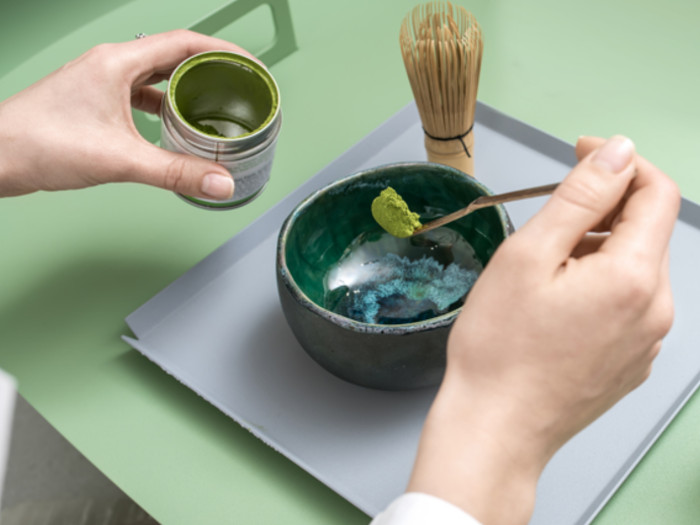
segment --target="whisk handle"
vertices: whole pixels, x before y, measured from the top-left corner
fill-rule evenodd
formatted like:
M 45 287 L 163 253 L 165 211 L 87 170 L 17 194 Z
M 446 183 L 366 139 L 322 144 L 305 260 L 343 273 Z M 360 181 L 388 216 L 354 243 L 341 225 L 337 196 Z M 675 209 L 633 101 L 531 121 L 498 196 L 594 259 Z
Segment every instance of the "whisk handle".
M 428 161 L 446 165 L 457 169 L 470 176 L 474 177 L 474 164 L 473 157 L 468 157 L 465 153 L 463 147 L 459 140 L 447 141 L 442 141 L 434 139 L 426 135 L 424 140 Z M 465 140 L 470 152 L 473 148 L 473 139 L 470 133 Z

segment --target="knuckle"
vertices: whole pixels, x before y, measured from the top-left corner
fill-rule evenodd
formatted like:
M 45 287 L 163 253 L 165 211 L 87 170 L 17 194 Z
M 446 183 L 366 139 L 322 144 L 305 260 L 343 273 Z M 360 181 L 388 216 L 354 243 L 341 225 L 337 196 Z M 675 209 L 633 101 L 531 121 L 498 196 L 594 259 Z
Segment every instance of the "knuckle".
M 669 202 L 678 207 L 680 206 L 681 199 L 681 195 L 680 190 L 678 186 L 673 180 L 668 177 L 664 177 L 661 189 L 665 197 Z
M 651 311 L 652 325 L 650 329 L 653 337 L 661 338 L 670 332 L 674 321 L 675 313 L 673 303 L 671 297 L 665 297 L 659 301 L 655 309 Z
M 652 282 L 644 276 L 643 272 L 635 272 L 628 282 L 624 296 L 625 301 L 629 307 L 638 310 L 643 310 L 647 308 L 653 297 L 654 291 L 654 287 Z
M 661 350 L 662 346 L 662 342 L 659 340 L 653 345 L 652 346 L 649 353 L 650 361 L 651 359 L 650 365 L 656 358 L 659 354 Z
M 178 190 L 183 192 L 186 180 L 186 170 L 187 164 L 185 159 L 178 156 L 170 161 L 165 170 L 163 176 L 163 188 L 174 191 Z
M 173 31 L 173 35 L 177 38 L 185 39 L 186 38 L 191 38 L 197 35 L 196 34 L 196 33 L 190 30 L 182 28 L 178 28 Z
M 669 333 L 673 325 L 675 314 L 674 309 L 671 304 L 658 318 L 658 323 L 659 323 L 657 328 L 660 335 L 664 336 Z
M 107 43 L 100 43 L 95 46 L 88 51 L 88 55 L 92 58 L 99 61 L 105 61 L 115 53 L 112 52 L 113 44 Z
M 608 274 L 612 281 L 622 285 L 617 286 L 618 296 L 618 300 L 622 303 L 624 307 L 633 309 L 639 311 L 647 309 L 655 296 L 657 289 L 657 279 L 649 264 L 636 258 L 631 258 L 631 264 L 629 259 L 625 262 L 619 262 L 608 268 Z
M 111 43 L 101 43 L 90 49 L 85 55 L 87 60 L 97 69 L 108 73 L 112 72 L 120 67 L 120 54 L 115 52 L 115 44 Z
M 516 234 L 513 234 L 502 242 L 498 248 L 499 256 L 504 257 L 510 257 L 519 255 L 522 251 L 520 239 L 520 235 Z
M 557 196 L 570 205 L 597 213 L 600 209 L 600 204 L 603 200 L 605 195 L 603 189 L 595 183 L 593 179 L 584 179 L 580 177 L 569 177 L 561 184 L 557 190 Z
M 659 337 L 663 337 L 670 332 L 673 325 L 673 312 L 672 310 L 666 314 L 662 314 L 657 317 L 652 328 L 653 334 Z
M 496 253 L 496 257 L 500 260 L 505 261 L 509 264 L 516 262 L 518 266 L 527 268 L 537 264 L 538 260 L 537 255 L 538 251 L 532 249 L 532 244 L 520 232 L 516 232 L 501 243 Z

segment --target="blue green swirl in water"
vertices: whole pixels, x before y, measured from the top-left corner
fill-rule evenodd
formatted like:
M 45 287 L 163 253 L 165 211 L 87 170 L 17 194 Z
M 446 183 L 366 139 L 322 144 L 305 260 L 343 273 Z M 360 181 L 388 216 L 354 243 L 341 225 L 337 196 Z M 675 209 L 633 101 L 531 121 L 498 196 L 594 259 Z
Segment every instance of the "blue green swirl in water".
M 429 257 L 413 260 L 390 253 L 371 265 L 375 266 L 372 277 L 351 292 L 347 293 L 343 301 L 342 309 L 347 316 L 361 322 L 377 324 L 394 324 L 418 321 L 446 313 L 454 308 L 455 302 L 460 304 L 463 298 L 473 285 L 478 275 L 476 271 L 464 269 L 453 263 L 445 267 L 435 260 Z

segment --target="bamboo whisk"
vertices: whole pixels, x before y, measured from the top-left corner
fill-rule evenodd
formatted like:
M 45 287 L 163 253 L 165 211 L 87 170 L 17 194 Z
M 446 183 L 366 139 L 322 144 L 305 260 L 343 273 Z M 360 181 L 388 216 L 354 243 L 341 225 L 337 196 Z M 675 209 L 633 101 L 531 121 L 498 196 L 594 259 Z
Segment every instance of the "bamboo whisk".
M 420 116 L 425 134 L 425 145 L 429 161 L 450 165 L 474 177 L 473 147 L 474 140 L 472 131 L 483 48 L 481 29 L 474 16 L 464 8 L 447 2 L 431 2 L 416 7 L 405 16 L 400 29 L 400 44 L 404 63 Z

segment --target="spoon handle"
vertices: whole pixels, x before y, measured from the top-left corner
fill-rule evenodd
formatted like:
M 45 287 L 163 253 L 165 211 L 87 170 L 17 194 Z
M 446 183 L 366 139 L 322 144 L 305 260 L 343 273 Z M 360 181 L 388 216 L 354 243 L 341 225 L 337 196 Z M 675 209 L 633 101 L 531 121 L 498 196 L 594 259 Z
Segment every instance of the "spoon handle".
M 482 196 L 474 200 L 466 207 L 456 211 L 443 217 L 427 223 L 415 231 L 413 235 L 429 231 L 461 218 L 474 211 L 482 208 L 528 198 L 549 195 L 558 187 L 559 183 L 552 184 L 524 189 L 495 195 Z
M 485 207 L 528 198 L 549 195 L 558 187 L 559 183 L 552 184 L 524 189 L 496 195 L 481 196 L 473 201 L 467 208 L 472 207 L 472 211 Z

